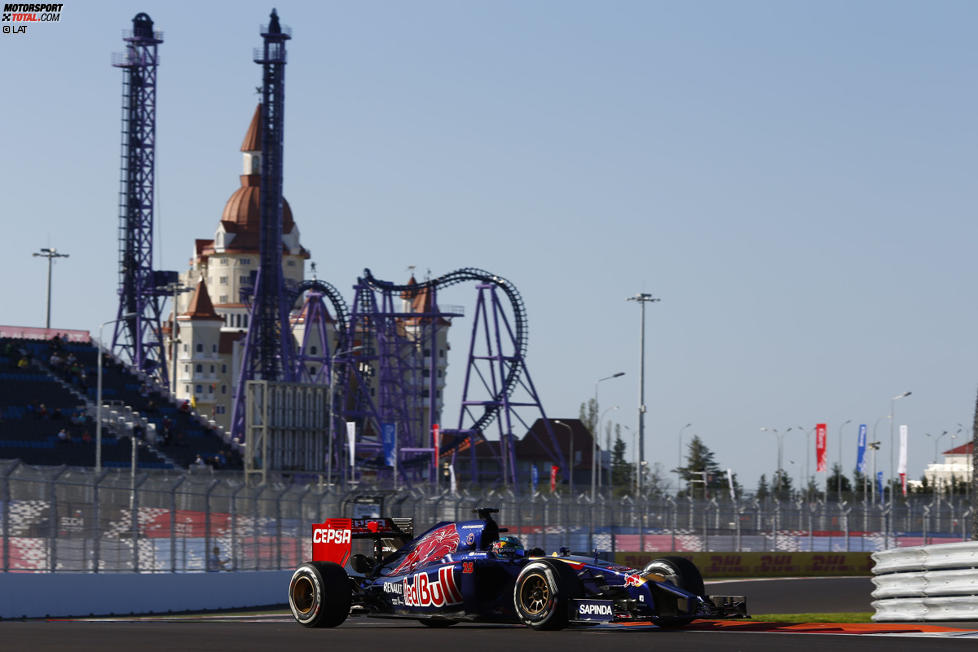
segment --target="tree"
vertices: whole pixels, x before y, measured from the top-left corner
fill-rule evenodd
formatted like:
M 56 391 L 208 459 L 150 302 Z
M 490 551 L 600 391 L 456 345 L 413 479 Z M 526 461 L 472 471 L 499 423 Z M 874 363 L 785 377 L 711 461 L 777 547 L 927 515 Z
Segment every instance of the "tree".
M 698 435 L 694 435 L 688 446 L 686 465 L 678 469 L 681 478 L 687 482 L 687 493 L 694 496 L 705 497 L 708 493 L 714 493 L 727 488 L 726 474 L 715 460 L 715 455 L 703 442 Z
M 755 496 L 758 500 L 762 500 L 770 496 L 770 491 L 767 480 L 766 475 L 762 474 L 760 477 L 757 489 L 756 488 Z
M 597 431 L 598 424 L 597 423 L 599 414 L 598 409 L 598 404 L 593 397 L 582 403 L 579 410 L 579 419 L 588 430 L 596 436 L 599 434 Z
M 616 495 L 620 495 L 630 492 L 633 483 L 634 473 L 634 466 L 625 460 L 626 445 L 621 436 L 621 426 L 616 424 L 615 433 L 615 440 L 612 449 L 612 484 L 613 490 Z
M 776 470 L 772 483 L 774 488 L 772 492 L 773 497 L 783 501 L 791 498 L 793 491 L 793 485 L 791 477 L 783 470 Z
M 642 482 L 643 493 L 647 496 L 655 498 L 659 498 L 665 495 L 668 482 L 664 474 L 663 464 L 659 463 L 652 464 L 651 471 L 647 466 L 644 471 Z
M 824 499 L 826 495 L 819 488 L 818 484 L 814 476 L 809 478 L 807 486 L 804 491 L 804 498 L 809 501 Z M 832 495 L 830 491 L 828 495 Z
M 858 468 L 853 469 L 853 486 L 854 496 L 857 500 L 861 501 L 872 491 L 868 484 L 869 480 L 867 474 L 859 472 Z
M 828 497 L 835 497 L 839 495 L 839 488 L 841 482 L 841 493 L 843 498 L 852 494 L 853 487 L 850 481 L 844 474 L 840 464 L 836 463 L 832 465 L 832 471 L 827 481 L 826 493 Z

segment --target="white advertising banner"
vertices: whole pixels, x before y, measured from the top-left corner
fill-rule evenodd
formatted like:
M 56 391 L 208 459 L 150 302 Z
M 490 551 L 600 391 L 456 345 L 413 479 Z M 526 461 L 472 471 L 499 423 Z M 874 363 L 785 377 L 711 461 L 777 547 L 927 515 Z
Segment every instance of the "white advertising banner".
M 907 470 L 908 440 L 908 425 L 901 425 L 899 428 L 899 451 L 898 474 L 906 474 Z
M 356 426 L 355 422 L 346 422 L 349 456 L 349 464 L 352 469 L 355 465 L 355 448 Z

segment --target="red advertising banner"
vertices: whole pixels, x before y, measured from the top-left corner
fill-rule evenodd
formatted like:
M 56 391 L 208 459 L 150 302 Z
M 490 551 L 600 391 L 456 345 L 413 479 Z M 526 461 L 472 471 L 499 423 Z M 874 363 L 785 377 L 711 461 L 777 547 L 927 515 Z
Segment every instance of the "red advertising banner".
M 440 452 L 440 427 L 437 423 L 432 425 L 432 429 L 433 433 L 432 442 L 434 450 L 434 463 L 436 478 L 439 472 Z
M 551 493 L 555 493 L 556 489 L 557 478 L 559 470 L 559 467 L 555 465 L 552 465 L 550 475 L 550 487 Z
M 827 427 L 825 423 L 820 423 L 816 425 L 816 436 L 817 472 L 826 472 L 827 470 L 826 456 L 827 432 Z

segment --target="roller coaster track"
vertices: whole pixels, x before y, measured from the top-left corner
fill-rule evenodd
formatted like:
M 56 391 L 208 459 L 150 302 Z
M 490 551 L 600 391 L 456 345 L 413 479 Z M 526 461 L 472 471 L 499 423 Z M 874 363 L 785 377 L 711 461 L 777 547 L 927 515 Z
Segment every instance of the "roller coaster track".
M 312 290 L 322 293 L 330 302 L 334 310 L 336 322 L 337 336 L 337 343 L 336 350 L 341 351 L 345 348 L 347 340 L 347 326 L 349 318 L 349 311 L 346 303 L 339 291 L 332 285 L 320 280 L 306 280 L 289 288 L 289 305 L 294 306 L 301 295 L 308 291 Z
M 365 268 L 363 280 L 371 287 L 380 291 L 399 292 L 414 292 L 425 289 L 437 290 L 466 282 L 475 282 L 490 284 L 503 291 L 512 306 L 515 331 L 514 341 L 516 353 L 509 358 L 508 371 L 499 390 L 495 396 L 492 404 L 486 406 L 482 414 L 470 428 L 481 436 L 496 417 L 504 398 L 508 399 L 518 385 L 524 370 L 528 336 L 528 323 L 525 306 L 522 297 L 513 283 L 502 277 L 487 271 L 476 268 L 462 268 L 436 278 L 410 285 L 400 285 L 374 278 L 370 270 Z

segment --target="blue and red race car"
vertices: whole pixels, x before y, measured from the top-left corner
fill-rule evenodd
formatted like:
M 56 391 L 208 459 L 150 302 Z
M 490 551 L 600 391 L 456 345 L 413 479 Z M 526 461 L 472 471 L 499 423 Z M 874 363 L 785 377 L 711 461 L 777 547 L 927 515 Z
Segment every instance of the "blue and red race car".
M 460 622 L 518 622 L 537 629 L 560 629 L 570 625 L 647 621 L 662 627 L 678 627 L 700 618 L 746 617 L 746 603 L 742 596 L 705 596 L 702 576 L 692 563 L 681 557 L 660 557 L 640 571 L 601 560 L 596 556 L 571 555 L 566 549 L 547 557 L 541 549 L 525 551 L 517 538 L 504 535 L 492 516 L 498 509 L 477 509 L 478 520 L 439 523 L 414 539 L 412 519 L 331 519 L 313 526 L 313 560 L 300 565 L 293 575 L 289 586 L 289 604 L 296 622 L 308 627 L 332 627 L 343 623 L 349 615 L 415 619 L 430 627 L 445 627 Z M 372 543 L 372 554 L 353 553 L 355 544 Z

